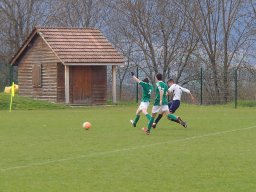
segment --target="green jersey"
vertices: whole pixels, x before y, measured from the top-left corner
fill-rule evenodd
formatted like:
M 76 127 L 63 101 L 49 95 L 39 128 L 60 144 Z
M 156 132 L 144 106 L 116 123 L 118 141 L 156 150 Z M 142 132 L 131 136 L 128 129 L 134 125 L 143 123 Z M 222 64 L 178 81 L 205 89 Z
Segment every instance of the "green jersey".
M 160 81 L 156 83 L 156 96 L 154 106 L 159 106 L 160 104 L 160 90 L 164 91 L 163 92 L 162 103 L 162 105 L 167 105 L 168 103 L 167 97 L 166 94 L 168 90 L 168 86 L 166 85 L 167 84 L 161 81 Z
M 141 85 L 143 89 L 142 100 L 142 102 L 149 102 L 150 100 L 151 95 L 153 88 L 154 87 L 150 84 L 142 81 L 138 83 L 140 84 L 138 85 Z

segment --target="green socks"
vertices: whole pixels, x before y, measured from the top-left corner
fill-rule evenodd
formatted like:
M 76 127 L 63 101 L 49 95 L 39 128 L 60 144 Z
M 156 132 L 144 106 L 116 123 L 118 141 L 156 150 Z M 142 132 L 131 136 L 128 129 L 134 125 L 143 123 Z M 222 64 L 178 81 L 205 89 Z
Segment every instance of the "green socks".
M 150 132 L 152 125 L 154 121 L 154 118 L 152 116 L 148 124 L 148 127 L 147 127 Z
M 168 114 L 167 116 L 169 120 L 177 121 L 177 117 L 173 114 Z
M 140 115 L 136 115 L 134 122 L 135 127 L 140 118 Z
M 150 121 L 151 117 L 149 114 L 146 114 L 146 118 Z
M 134 123 L 133 123 L 135 127 L 140 118 L 140 115 L 136 115 L 135 120 L 134 118 Z M 151 120 L 151 115 L 147 114 L 145 115 L 146 117 L 149 121 L 150 124 Z M 151 125 L 151 127 L 153 123 L 152 121 Z
M 136 125 L 140 118 L 140 115 L 136 115 L 135 119 L 134 120 L 134 124 L 136 127 Z M 148 114 L 145 115 L 148 120 L 150 121 L 151 120 L 151 116 Z

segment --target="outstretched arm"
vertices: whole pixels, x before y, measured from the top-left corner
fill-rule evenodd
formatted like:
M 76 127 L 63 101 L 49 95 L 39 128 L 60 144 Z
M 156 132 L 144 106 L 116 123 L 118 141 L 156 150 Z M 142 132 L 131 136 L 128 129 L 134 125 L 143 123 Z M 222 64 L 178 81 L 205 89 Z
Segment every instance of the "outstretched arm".
M 197 103 L 196 102 L 196 100 L 190 91 L 189 94 L 193 104 Z
M 180 87 L 182 91 L 187 93 L 188 94 L 189 94 L 193 104 L 197 103 L 196 102 L 196 100 L 190 91 L 191 90 L 185 89 L 187 88 Z
M 134 72 L 131 72 L 132 78 L 138 83 L 142 82 L 141 81 L 141 80 L 137 78 L 134 74 Z

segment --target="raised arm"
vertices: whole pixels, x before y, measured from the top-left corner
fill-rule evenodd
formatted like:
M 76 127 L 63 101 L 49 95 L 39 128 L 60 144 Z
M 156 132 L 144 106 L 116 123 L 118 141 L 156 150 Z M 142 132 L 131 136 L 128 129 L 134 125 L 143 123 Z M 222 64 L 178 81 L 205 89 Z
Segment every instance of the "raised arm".
M 138 83 L 142 82 L 141 81 L 141 80 L 137 78 L 134 74 L 134 72 L 131 72 L 132 78 Z

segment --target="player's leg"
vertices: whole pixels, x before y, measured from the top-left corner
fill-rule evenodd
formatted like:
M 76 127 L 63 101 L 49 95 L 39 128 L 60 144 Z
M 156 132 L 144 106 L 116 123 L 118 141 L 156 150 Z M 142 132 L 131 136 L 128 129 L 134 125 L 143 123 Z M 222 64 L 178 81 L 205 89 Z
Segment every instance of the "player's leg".
M 156 128 L 156 126 L 163 116 L 164 115 L 160 113 L 160 115 L 159 113 L 156 119 L 152 125 L 153 128 Z M 168 107 L 170 112 L 171 112 L 173 103 L 172 101 L 168 103 Z
M 149 104 L 149 102 L 143 102 L 143 105 L 142 103 L 141 107 L 142 112 L 146 117 L 150 122 L 151 117 L 148 113 L 147 111 Z
M 171 114 L 175 113 L 178 108 L 179 108 L 180 104 L 180 100 L 174 100 L 171 105 L 169 109 L 170 113 Z M 180 124 L 185 127 L 187 127 L 186 121 L 185 123 L 178 115 L 176 118 L 174 117 L 170 120 Z
M 180 104 L 179 100 L 174 100 L 169 104 L 171 105 L 168 104 L 170 114 L 174 114 L 175 112 L 178 108 Z M 173 116 L 168 117 L 168 116 L 167 114 L 168 119 L 177 123 L 179 123 L 178 119 L 174 117 L 177 117 L 175 115 Z
M 163 115 L 164 115 L 168 116 L 169 112 L 169 108 L 168 105 L 163 105 L 161 108 L 161 112 L 159 112 Z
M 179 117 L 169 112 L 167 114 L 167 118 L 170 120 L 180 124 L 184 127 L 186 128 L 187 127 L 187 123 L 185 122 Z
M 135 126 L 136 128 L 136 125 L 140 118 L 140 114 L 142 110 L 139 108 L 141 107 L 139 107 L 136 112 L 136 116 L 135 116 L 134 120 L 130 120 L 130 121 L 134 128 Z
M 187 126 L 188 126 L 186 122 L 182 120 L 178 115 L 177 117 L 179 122 L 183 127 L 187 128 Z
M 179 108 L 180 104 L 180 100 L 173 100 L 172 102 L 168 103 L 169 111 L 171 113 L 175 113 L 178 108 Z
M 157 113 L 152 113 L 152 115 L 147 127 L 147 128 L 150 133 L 150 131 L 152 127 L 153 122 L 154 124 L 154 119 Z
M 144 126 L 143 131 L 147 133 L 145 134 L 150 134 L 150 133 L 152 126 L 152 125 L 154 121 L 154 119 L 157 113 L 152 113 L 151 118 L 148 123 L 147 128 L 145 128 Z
M 151 115 L 148 114 L 147 109 L 142 109 L 143 114 L 145 115 L 148 120 L 152 119 L 151 118 Z
M 157 118 L 156 119 L 152 125 L 153 128 L 156 128 L 156 126 L 161 119 L 163 115 L 164 114 L 158 114 Z
M 160 110 L 160 106 L 153 106 L 152 110 L 152 114 L 147 126 L 147 128 L 143 128 L 144 131 L 148 134 L 150 134 L 150 131 L 152 127 L 152 125 L 154 121 L 154 119 L 156 115 L 159 111 Z

